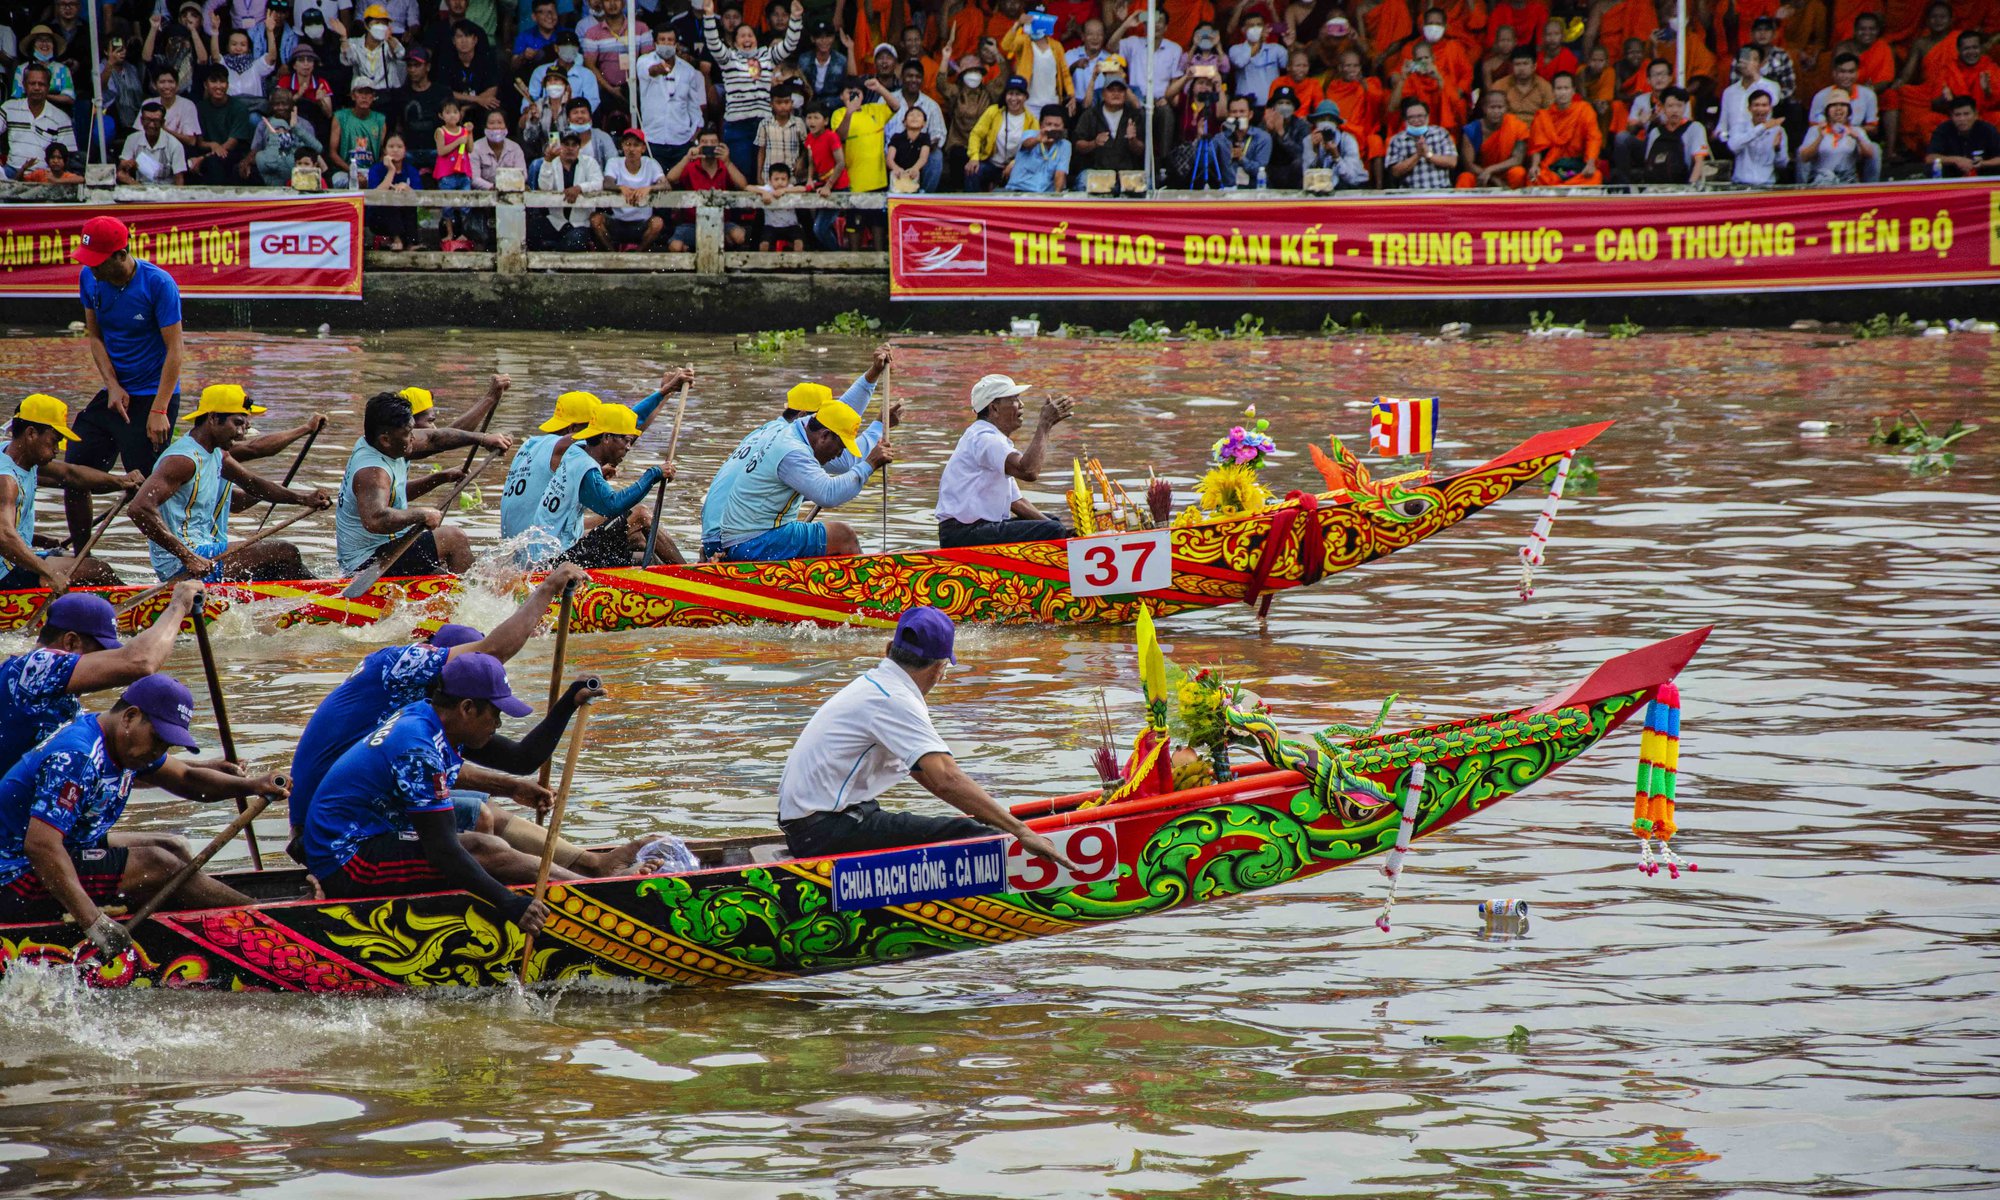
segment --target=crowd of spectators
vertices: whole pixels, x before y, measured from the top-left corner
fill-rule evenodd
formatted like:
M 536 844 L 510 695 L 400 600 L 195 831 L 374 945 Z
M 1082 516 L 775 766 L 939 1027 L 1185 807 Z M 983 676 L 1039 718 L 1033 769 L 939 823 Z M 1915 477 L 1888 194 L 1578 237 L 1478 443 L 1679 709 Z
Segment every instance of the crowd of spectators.
M 1160 187 L 1506 188 L 1724 180 L 1754 186 L 2000 172 L 1999 0 L 1687 0 L 1686 84 L 1676 84 L 1677 0 L 1159 0 L 1081 0 L 749 0 L 491 0 L 114 0 L 100 8 L 100 60 L 93 65 L 80 0 L 0 5 L 0 67 L 8 86 L 0 175 L 27 181 L 77 181 L 85 161 L 114 161 L 120 182 L 425 191 L 494 190 L 510 169 L 564 204 L 530 208 L 535 248 L 691 247 L 695 216 L 662 193 L 714 190 L 762 192 L 725 213 L 728 244 L 774 248 L 878 245 L 880 213 L 769 207 L 790 193 L 1104 190 L 1143 179 L 1149 122 Z M 370 206 L 378 244 L 468 249 L 491 241 L 491 210 L 439 200 L 435 227 L 419 229 L 417 208 Z M 576 204 L 616 188 L 619 208 Z

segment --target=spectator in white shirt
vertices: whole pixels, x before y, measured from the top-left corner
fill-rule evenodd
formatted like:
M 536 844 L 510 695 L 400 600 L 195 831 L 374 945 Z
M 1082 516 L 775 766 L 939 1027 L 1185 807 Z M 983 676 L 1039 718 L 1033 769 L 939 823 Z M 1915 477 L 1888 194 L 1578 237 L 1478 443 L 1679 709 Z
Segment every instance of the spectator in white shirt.
M 584 137 L 573 131 L 564 131 L 555 146 L 546 151 L 538 180 L 537 191 L 562 196 L 566 205 L 574 205 L 580 196 L 601 194 L 604 181 L 602 167 L 592 155 L 583 152 Z M 595 210 L 579 207 L 553 206 L 531 209 L 528 232 L 531 249 L 588 250 L 591 244 L 590 215 Z
M 24 95 L 0 105 L 8 143 L 6 167 L 14 175 L 43 166 L 45 146 L 53 142 L 61 144 L 73 154 L 76 149 L 73 124 L 68 113 L 48 98 L 52 72 L 45 62 L 31 62 L 20 69 Z
M 164 131 L 165 110 L 157 99 L 148 99 L 140 106 L 138 130 L 129 135 L 120 153 L 117 169 L 118 182 L 127 184 L 154 183 L 182 184 L 186 169 L 185 152 L 179 141 Z
M 215 59 L 221 63 L 228 75 L 228 94 L 241 100 L 254 115 L 264 112 L 266 79 L 275 71 L 279 44 L 277 13 L 268 11 L 264 18 L 266 29 L 265 47 L 262 53 L 255 52 L 249 33 L 240 29 L 230 31 L 226 43 L 211 37 Z
M 1046 516 L 1022 496 L 1017 481 L 1036 482 L 1043 462 L 1050 430 L 1070 415 L 1072 403 L 1068 396 L 1045 398 L 1037 425 L 1025 451 L 1016 449 L 1011 436 L 1024 424 L 1024 404 L 1020 397 L 1030 388 L 1004 375 L 992 374 L 982 377 L 971 390 L 971 405 L 976 418 L 960 438 L 941 474 L 935 515 L 939 525 L 939 545 L 945 549 L 1069 537 L 1072 531 Z
M 1772 115 L 1773 100 L 1762 90 L 1753 92 L 1748 96 L 1749 124 L 1735 132 L 1728 143 L 1734 158 L 1732 181 L 1739 184 L 1766 187 L 1776 184 L 1780 170 L 1789 164 L 1787 137 L 1782 120 Z
M 362 38 L 353 38 L 347 26 L 335 20 L 331 26 L 341 39 L 341 62 L 351 69 L 350 89 L 364 82 L 375 88 L 378 95 L 386 95 L 403 84 L 405 76 L 404 61 L 406 52 L 402 42 L 392 31 L 386 7 L 378 3 L 368 5 L 363 14 L 364 29 Z
M 1861 182 L 1876 182 L 1881 177 L 1882 157 L 1874 152 L 1881 114 L 1878 96 L 1872 88 L 1858 84 L 1859 59 L 1854 53 L 1842 53 L 1834 58 L 1831 84 L 1821 89 L 1813 96 L 1808 113 L 1809 128 L 1824 124 L 1829 100 L 1836 94 L 1845 94 L 1851 106 L 1845 124 L 1849 128 L 1858 129 L 1871 152 L 1860 156 L 1857 163 Z M 1803 141 L 1800 147 L 1801 182 L 1807 182 L 1807 173 L 1818 175 L 1820 164 L 1809 164 L 1805 156 Z
M 1774 106 L 1781 100 L 1779 86 L 1760 75 L 1764 51 L 1753 45 L 1745 45 L 1739 52 L 1736 64 L 1739 79 L 1724 89 L 1720 99 L 1716 135 L 1726 145 L 1733 145 L 1739 135 L 1747 134 L 1752 123 L 1749 108 L 1749 98 L 1752 93 L 1760 92 L 1770 97 Z
M 610 251 L 622 243 L 636 242 L 638 251 L 648 251 L 664 232 L 665 222 L 650 204 L 651 193 L 666 188 L 665 173 L 647 151 L 647 142 L 641 130 L 627 129 L 619 138 L 622 156 L 606 166 L 603 172 L 604 184 L 618 188 L 626 206 L 612 209 L 591 209 L 590 228 L 601 250 Z
M 1289 57 L 1283 46 L 1267 40 L 1265 22 L 1259 14 L 1246 18 L 1243 28 L 1244 41 L 1230 47 L 1229 56 L 1232 67 L 1232 96 L 1248 96 L 1254 105 L 1261 105 L 1267 97 L 1274 81 L 1285 71 Z
M 698 136 L 706 94 L 706 80 L 694 62 L 682 57 L 677 32 L 664 26 L 653 31 L 653 49 L 639 59 L 635 68 L 643 129 L 650 153 L 664 171 L 680 161 Z

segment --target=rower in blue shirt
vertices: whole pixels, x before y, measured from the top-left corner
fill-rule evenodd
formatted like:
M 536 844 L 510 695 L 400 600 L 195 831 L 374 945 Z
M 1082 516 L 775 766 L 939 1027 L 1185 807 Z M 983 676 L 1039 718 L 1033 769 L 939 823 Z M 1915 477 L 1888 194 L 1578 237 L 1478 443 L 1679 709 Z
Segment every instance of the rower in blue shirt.
M 169 655 L 182 622 L 203 596 L 203 586 L 194 580 L 176 584 L 170 602 L 152 626 L 126 644 L 119 640 L 113 607 L 102 596 L 86 593 L 66 593 L 49 604 L 36 649 L 0 661 L 0 773 L 12 767 L 36 745 L 81 714 L 79 695 L 128 685 L 161 669 Z
M 643 551 L 651 522 L 651 510 L 639 503 L 661 478 L 674 478 L 673 464 L 650 467 L 625 488 L 614 493 L 604 476 L 605 469 L 618 467 L 642 435 L 635 412 L 626 406 L 601 403 L 596 407 L 591 424 L 569 441 L 551 446 L 549 480 L 537 504 L 531 524 L 515 552 L 517 564 L 541 568 L 554 563 L 575 563 L 589 569 L 630 566 L 635 552 Z M 657 560 L 672 564 L 686 562 L 672 538 L 662 530 L 654 547 Z M 585 508 L 604 518 L 586 533 Z
M 462 528 L 445 524 L 445 512 L 435 507 L 410 507 L 410 501 L 444 484 L 457 483 L 467 475 L 466 467 L 457 466 L 428 474 L 412 483 L 407 476 L 416 436 L 411 402 L 400 393 L 383 392 L 369 399 L 364 410 L 364 433 L 352 449 L 336 504 L 336 558 L 342 570 L 351 574 L 368 567 L 382 551 L 418 524 L 424 531 L 381 573 L 391 577 L 465 573 L 474 561 L 470 541 Z M 513 445 L 509 437 L 447 427 L 429 430 L 431 443 L 449 449 L 475 444 L 501 453 Z
M 68 406 L 56 397 L 38 393 L 23 397 L 10 424 L 9 439 L 0 454 L 0 557 L 5 559 L 0 576 L 0 592 L 45 587 L 63 590 L 70 586 L 115 586 L 121 581 L 106 563 L 94 557 L 81 558 L 65 553 L 62 545 L 38 550 L 35 539 L 37 489 L 44 483 L 76 487 L 86 493 L 115 491 L 143 483 L 143 476 L 131 471 L 122 479 L 95 468 L 57 461 L 64 445 L 78 436 L 68 425 Z
M 152 544 L 151 559 L 161 581 L 183 576 L 217 583 L 226 573 L 215 561 L 230 550 L 226 525 L 232 508 L 266 501 L 324 509 L 334 504 L 323 488 L 301 493 L 249 471 L 228 454 L 229 449 L 248 435 L 251 416 L 266 410 L 250 402 L 243 388 L 232 383 L 205 387 L 188 432 L 170 445 L 131 502 L 127 513 Z M 285 541 L 268 539 L 240 549 L 227 565 L 226 578 L 257 581 L 309 578 L 296 545 Z M 244 490 L 244 497 L 233 496 L 237 486 Z
M 117 900 L 140 903 L 188 862 L 187 853 L 154 842 L 132 843 L 114 830 L 135 781 L 199 801 L 286 794 L 277 776 L 247 778 L 170 758 L 171 747 L 198 748 L 188 728 L 194 709 L 190 692 L 170 675 L 152 674 L 133 682 L 108 713 L 80 715 L 34 749 L 0 779 L 0 924 L 46 920 L 66 911 L 107 958 L 131 947 L 131 937 L 99 907 Z M 220 882 L 196 872 L 174 895 L 175 908 L 194 909 L 248 905 L 251 900 Z
M 788 424 L 767 426 L 738 448 L 718 473 L 704 502 L 704 526 L 714 520 L 715 537 L 703 546 L 703 560 L 768 561 L 860 554 L 859 540 L 850 525 L 834 520 L 808 522 L 792 519 L 793 510 L 801 498 L 829 511 L 855 498 L 877 469 L 895 460 L 887 436 L 864 452 L 856 437 L 862 432 L 860 414 L 843 402 L 827 400 L 816 414 Z M 827 466 L 844 451 L 860 460 L 852 471 L 829 476 Z
M 503 716 L 528 716 L 533 710 L 513 695 L 502 662 L 488 654 L 464 653 L 447 660 L 429 698 L 403 707 L 337 760 L 321 783 L 303 834 L 302 848 L 307 863 L 328 899 L 366 898 L 461 889 L 494 907 L 528 934 L 539 930 L 548 913 L 541 903 L 506 886 L 534 882 L 539 860 L 491 834 L 459 833 L 455 826 L 451 791 L 461 778 L 464 749 L 482 746 L 497 732 Z M 576 879 L 575 873 L 556 867 L 551 878 Z

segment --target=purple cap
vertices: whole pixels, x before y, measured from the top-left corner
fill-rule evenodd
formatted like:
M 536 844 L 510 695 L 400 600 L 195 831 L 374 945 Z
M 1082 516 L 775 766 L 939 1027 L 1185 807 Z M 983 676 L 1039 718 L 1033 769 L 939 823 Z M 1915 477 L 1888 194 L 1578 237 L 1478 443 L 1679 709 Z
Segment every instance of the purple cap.
M 504 666 L 499 659 L 485 653 L 473 652 L 453 657 L 448 661 L 442 673 L 442 688 L 446 694 L 454 697 L 492 702 L 507 716 L 524 717 L 532 713 L 532 708 L 514 696 L 509 685 Z
M 429 48 L 422 46 L 412 46 L 406 52 L 406 59 L 409 60 L 429 62 L 433 58 Z
M 955 628 L 949 617 L 935 607 L 918 606 L 907 610 L 900 617 L 891 641 L 891 645 L 928 659 L 945 659 L 957 664 L 953 653 Z
M 53 601 L 47 608 L 46 626 L 61 631 L 73 632 L 96 641 L 103 649 L 115 649 L 122 645 L 117 633 L 115 612 L 111 604 L 101 596 L 87 593 L 66 593 Z
M 430 642 L 433 646 L 449 649 L 459 646 L 482 641 L 486 635 L 477 629 L 466 625 L 451 623 L 441 625 L 430 637 Z
M 194 712 L 192 695 L 180 681 L 170 675 L 155 673 L 141 678 L 126 688 L 120 698 L 122 702 L 136 709 L 148 718 L 156 735 L 168 743 L 194 751 L 199 749 L 189 729 Z

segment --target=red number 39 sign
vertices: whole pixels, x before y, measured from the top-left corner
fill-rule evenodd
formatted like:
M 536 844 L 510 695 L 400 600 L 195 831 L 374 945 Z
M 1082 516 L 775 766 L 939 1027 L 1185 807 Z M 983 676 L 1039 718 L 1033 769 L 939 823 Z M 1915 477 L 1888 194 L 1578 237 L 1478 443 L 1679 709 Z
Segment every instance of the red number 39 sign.
M 1073 595 L 1083 597 L 1165 590 L 1172 586 L 1171 531 L 1157 531 L 1113 534 L 1071 540 L 1067 546 L 1070 585 Z
M 1116 877 L 1119 860 L 1115 826 L 1103 824 L 1079 826 L 1047 834 L 1057 848 L 1079 868 L 1075 873 L 1053 862 L 1029 855 L 1016 840 L 1010 840 L 1007 859 L 1007 891 L 1012 892 L 1036 891 L 1048 888 L 1105 881 Z

